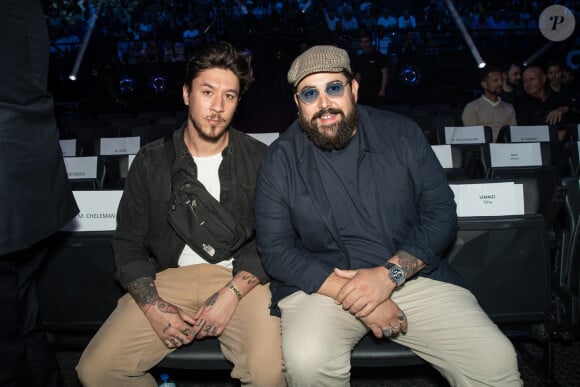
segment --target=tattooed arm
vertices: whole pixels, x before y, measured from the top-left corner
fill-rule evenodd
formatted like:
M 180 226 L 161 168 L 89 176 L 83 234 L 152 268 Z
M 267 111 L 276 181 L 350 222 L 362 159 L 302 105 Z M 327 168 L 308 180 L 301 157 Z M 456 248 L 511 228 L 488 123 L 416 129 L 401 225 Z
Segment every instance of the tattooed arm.
M 231 318 L 236 309 L 238 302 L 254 288 L 259 284 L 259 278 L 246 271 L 241 271 L 235 275 L 233 279 L 217 292 L 212 295 L 199 310 L 194 317 L 197 322 L 196 327 L 197 333 L 196 338 L 203 338 L 209 336 L 217 336 L 221 335 Z
M 425 263 L 405 250 L 398 250 L 395 254 L 389 261 L 401 267 L 405 274 L 405 278 L 407 279 L 413 276 L 425 267 Z
M 128 292 L 129 292 L 148 319 L 152 327 L 168 348 L 180 347 L 181 345 L 190 343 L 193 339 L 195 328 L 194 326 L 195 322 L 194 318 L 179 308 L 165 301 L 159 296 L 153 279 L 149 277 L 144 277 L 135 280 L 127 285 Z

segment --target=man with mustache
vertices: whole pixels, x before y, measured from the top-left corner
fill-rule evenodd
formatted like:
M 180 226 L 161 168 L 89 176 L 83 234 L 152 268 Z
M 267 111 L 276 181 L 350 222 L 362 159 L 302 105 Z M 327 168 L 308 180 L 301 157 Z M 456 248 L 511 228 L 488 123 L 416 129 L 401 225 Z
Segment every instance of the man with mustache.
M 478 98 L 468 103 L 464 108 L 462 115 L 462 121 L 464 126 L 474 126 L 481 125 L 490 126 L 492 130 L 492 141 L 496 143 L 500 129 L 504 126 L 517 124 L 515 111 L 513 105 L 503 101 L 500 96 L 502 92 L 502 74 L 500 69 L 495 67 L 489 66 L 484 69 L 480 74 L 480 84 L 483 90 L 483 94 Z
M 522 386 L 512 345 L 485 313 L 454 270 L 438 258 L 455 236 L 457 227 L 455 203 L 443 171 L 421 130 L 413 121 L 397 114 L 356 104 L 359 85 L 353 77 L 347 51 L 333 46 L 315 46 L 296 57 L 286 77 L 293 88 L 299 118 L 265 152 L 258 176 L 255 201 L 257 241 L 264 268 L 272 278 L 272 313 L 281 316 L 284 368 L 289 386 L 349 386 L 350 354 L 357 342 L 370 331 L 378 338 L 387 338 L 410 348 L 436 368 L 454 386 Z
M 253 236 L 231 256 L 218 257 L 219 262 L 210 264 L 182 240 L 167 220 L 171 197 L 172 172 L 176 171 L 200 182 L 236 219 L 253 229 L 253 195 L 258 167 L 265 145 L 230 126 L 235 111 L 242 95 L 253 80 L 253 72 L 248 59 L 225 41 L 204 49 L 188 62 L 183 90 L 183 100 L 188 109 L 188 120 L 172 135 L 175 158 L 171 166 L 164 147 L 170 144 L 161 139 L 144 146 L 136 156 L 127 178 L 117 217 L 118 225 L 113 240 L 117 277 L 128 293 L 119 300 L 117 307 L 86 348 L 77 367 L 80 381 L 86 386 L 158 386 L 148 370 L 177 348 L 208 337 L 217 337 L 226 358 L 234 364 L 231 375 L 243 385 L 268 387 L 285 385 L 281 362 L 279 318 L 269 315 L 270 292 L 267 283 L 269 278 L 262 268 Z

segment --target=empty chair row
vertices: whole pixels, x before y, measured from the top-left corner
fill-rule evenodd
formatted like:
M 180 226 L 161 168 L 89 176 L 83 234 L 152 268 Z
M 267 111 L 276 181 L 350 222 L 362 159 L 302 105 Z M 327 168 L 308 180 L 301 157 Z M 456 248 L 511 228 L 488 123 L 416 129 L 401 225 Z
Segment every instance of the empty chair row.
M 134 137 L 121 137 L 101 138 L 94 141 L 95 153 L 99 156 L 76 156 L 78 145 L 76 139 L 62 140 L 60 142 L 66 169 L 73 189 L 82 190 L 117 189 L 122 189 L 130 166 L 143 141 L 143 137 L 136 136 Z M 278 137 L 279 133 L 250 133 L 249 135 L 268 145 Z M 169 134 L 161 132 L 157 134 L 161 139 Z

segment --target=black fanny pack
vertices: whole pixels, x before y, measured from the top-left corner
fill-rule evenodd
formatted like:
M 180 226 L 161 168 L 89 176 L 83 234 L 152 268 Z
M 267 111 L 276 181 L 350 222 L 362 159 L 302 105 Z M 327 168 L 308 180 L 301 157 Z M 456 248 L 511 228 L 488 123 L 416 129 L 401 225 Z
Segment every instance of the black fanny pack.
M 241 223 L 211 195 L 199 181 L 189 176 L 182 170 L 171 171 L 172 183 L 172 190 L 171 201 L 168 216 L 168 221 L 174 230 L 187 244 L 193 250 L 210 263 L 215 263 L 232 258 L 235 252 L 241 248 L 253 235 L 253 228 Z M 174 165 L 175 154 L 173 134 L 165 138 L 164 146 L 170 169 Z

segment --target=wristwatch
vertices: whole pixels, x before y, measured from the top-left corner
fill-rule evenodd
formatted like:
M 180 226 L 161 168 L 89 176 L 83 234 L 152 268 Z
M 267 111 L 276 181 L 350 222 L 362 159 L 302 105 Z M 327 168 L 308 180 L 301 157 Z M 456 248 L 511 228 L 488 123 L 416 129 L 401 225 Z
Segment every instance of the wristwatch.
M 397 288 L 401 287 L 405 282 L 406 278 L 405 277 L 405 273 L 401 267 L 391 262 L 387 262 L 386 261 L 385 266 L 387 268 L 389 277 L 392 282 L 395 283 L 396 287 Z

